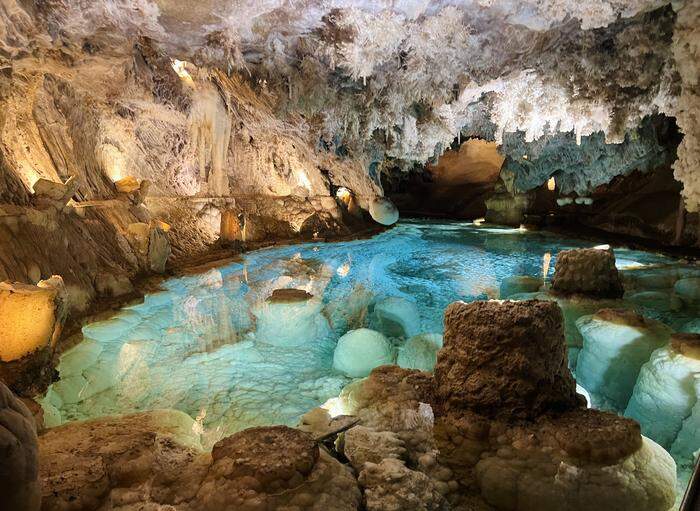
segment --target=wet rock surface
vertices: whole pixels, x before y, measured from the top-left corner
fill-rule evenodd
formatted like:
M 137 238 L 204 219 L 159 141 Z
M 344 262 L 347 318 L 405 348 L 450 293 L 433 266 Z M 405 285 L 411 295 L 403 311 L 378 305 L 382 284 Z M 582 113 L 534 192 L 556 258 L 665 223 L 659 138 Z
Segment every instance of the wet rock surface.
M 580 294 L 597 298 L 621 298 L 624 292 L 621 280 L 615 265 L 615 257 L 612 250 L 592 249 L 576 249 L 562 251 L 558 253 L 552 285 L 552 290 L 565 294 Z

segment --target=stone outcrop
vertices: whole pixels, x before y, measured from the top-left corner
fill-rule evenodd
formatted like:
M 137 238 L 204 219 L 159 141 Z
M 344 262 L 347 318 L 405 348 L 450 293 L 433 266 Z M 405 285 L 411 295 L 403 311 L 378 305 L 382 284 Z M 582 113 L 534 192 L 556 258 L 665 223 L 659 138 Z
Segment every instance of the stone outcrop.
M 349 385 L 340 395 L 343 412 L 356 415 L 363 423 L 347 432 L 343 450 L 359 472 L 358 479 L 367 503 L 385 509 L 380 502 L 398 503 L 408 509 L 439 509 L 446 504 L 453 508 L 519 511 L 613 509 L 666 511 L 675 501 L 675 466 L 671 457 L 658 445 L 641 435 L 637 422 L 608 413 L 587 409 L 584 398 L 576 394 L 576 385 L 568 369 L 562 317 L 556 303 L 543 301 L 452 303 L 446 311 L 444 344 L 433 376 L 418 371 L 386 366 L 375 369 L 368 378 Z
M 435 372 L 436 408 L 435 438 L 441 462 L 454 471 L 463 489 L 477 488 L 482 498 L 497 509 L 519 510 L 590 509 L 592 497 L 601 508 L 666 510 L 674 501 L 675 463 L 662 448 L 640 435 L 639 426 L 633 421 L 585 408 L 585 401 L 575 393 L 575 383 L 567 367 L 561 313 L 552 302 L 528 301 L 523 302 L 494 302 L 454 303 L 446 310 L 444 347 L 439 356 Z M 603 485 L 600 480 L 604 473 L 610 476 Z
M 566 349 L 562 327 L 562 314 L 556 303 L 543 301 L 519 302 L 474 302 L 469 304 L 458 302 L 451 304 L 445 312 L 445 330 L 443 343 L 434 372 L 436 385 L 436 400 L 443 413 L 468 409 L 485 417 L 514 419 L 532 419 L 548 411 L 562 411 L 577 407 L 580 402 L 575 389 L 575 382 L 567 366 Z
M 552 283 L 552 290 L 566 295 L 579 294 L 596 298 L 621 298 L 624 292 L 622 283 L 615 264 L 615 257 L 612 250 L 594 249 L 561 250 L 557 255 L 554 277 Z
M 103 509 L 106 504 L 144 509 L 169 509 L 179 511 L 218 511 L 222 509 L 295 509 L 351 511 L 359 508 L 360 496 L 356 481 L 349 470 L 322 450 L 306 433 L 283 426 L 248 429 L 219 441 L 210 454 L 202 450 L 193 420 L 182 412 L 162 410 L 115 418 L 106 418 L 80 423 L 72 423 L 49 430 L 40 438 L 40 451 L 43 510 L 48 511 L 73 509 L 86 511 Z
M 41 492 L 39 481 L 39 462 L 36 427 L 33 416 L 26 406 L 0 381 L 0 500 L 3 509 L 22 511 L 36 511 L 40 510 Z
M 48 279 L 39 281 L 36 285 L 4 282 L 0 283 L 0 330 L 2 334 L 2 343 L 0 343 L 0 378 L 16 392 L 31 393 L 30 389 L 37 391 L 53 379 L 52 359 L 68 312 L 68 305 L 65 287 L 61 276 L 53 276 Z

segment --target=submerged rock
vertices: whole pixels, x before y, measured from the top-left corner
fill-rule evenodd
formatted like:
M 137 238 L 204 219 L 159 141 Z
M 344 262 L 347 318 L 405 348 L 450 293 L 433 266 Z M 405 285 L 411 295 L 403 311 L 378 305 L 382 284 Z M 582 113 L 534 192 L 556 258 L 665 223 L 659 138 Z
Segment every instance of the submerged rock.
M 362 328 L 347 333 L 339 339 L 333 355 L 333 368 L 349 377 L 365 377 L 376 367 L 393 363 L 394 359 L 393 348 L 385 336 L 373 330 Z
M 526 293 L 537 292 L 542 287 L 543 283 L 542 279 L 525 275 L 523 276 L 515 276 L 504 279 L 501 283 L 499 297 L 502 299 L 508 298 L 513 295 L 521 293 Z
M 612 250 L 606 250 L 589 248 L 585 249 L 564 250 L 558 253 L 552 285 L 552 289 L 563 294 L 579 294 L 599 298 L 621 298 L 624 292 L 621 279 L 615 264 L 615 257 Z
M 265 302 L 256 305 L 253 311 L 257 321 L 257 337 L 260 341 L 277 346 L 288 347 L 295 347 L 305 345 L 310 341 L 321 342 L 328 339 L 331 332 L 330 326 L 325 316 L 321 313 L 322 303 L 312 295 L 304 290 L 296 289 L 276 289 Z
M 39 468 L 36 425 L 32 414 L 22 401 L 15 397 L 9 389 L 0 381 L 0 451 L 1 455 L 0 468 L 0 501 L 2 505 L 2 509 L 28 511 L 36 511 L 40 510 L 41 490 L 38 476 Z
M 593 315 L 581 317 L 576 323 L 584 339 L 583 346 L 578 358 L 576 369 L 577 379 L 590 394 L 595 407 L 623 411 L 627 405 L 642 365 L 646 363 L 654 350 L 666 344 L 671 336 L 672 330 L 662 323 L 645 318 L 632 311 L 615 309 L 602 309 Z
M 700 277 L 692 277 L 688 278 L 684 278 L 680 279 L 675 283 L 674 288 L 675 294 L 682 300 L 684 304 L 690 307 L 696 307 L 700 305 Z
M 374 328 L 389 337 L 410 337 L 418 333 L 420 329 L 420 313 L 416 304 L 413 302 L 401 297 L 390 297 L 380 300 L 375 304 L 371 323 Z
M 397 364 L 403 368 L 418 369 L 422 371 L 433 371 L 437 360 L 437 354 L 442 346 L 442 334 L 420 334 L 410 338 L 410 339 L 398 349 Z

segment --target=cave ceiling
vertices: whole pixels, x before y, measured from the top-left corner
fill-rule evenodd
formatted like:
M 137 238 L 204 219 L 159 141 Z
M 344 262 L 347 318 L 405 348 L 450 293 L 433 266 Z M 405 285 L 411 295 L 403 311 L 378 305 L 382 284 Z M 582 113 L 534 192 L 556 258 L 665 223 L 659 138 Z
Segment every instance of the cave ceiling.
M 646 116 L 662 114 L 675 117 L 682 86 L 672 52 L 677 12 L 695 2 L 651 0 L 466 0 L 460 1 L 396 0 L 391 1 L 175 0 L 6 0 L 3 4 L 4 29 L 1 34 L 5 55 L 38 44 L 86 45 L 106 49 L 147 36 L 167 55 L 202 69 L 216 68 L 243 75 L 274 99 L 279 115 L 301 115 L 324 147 L 361 159 L 369 165 L 404 167 L 433 161 L 459 137 L 478 137 L 502 143 L 506 134 L 519 133 L 526 143 L 565 133 L 577 143 L 565 145 L 578 147 L 590 137 L 602 135 L 606 143 L 619 144 L 635 134 Z

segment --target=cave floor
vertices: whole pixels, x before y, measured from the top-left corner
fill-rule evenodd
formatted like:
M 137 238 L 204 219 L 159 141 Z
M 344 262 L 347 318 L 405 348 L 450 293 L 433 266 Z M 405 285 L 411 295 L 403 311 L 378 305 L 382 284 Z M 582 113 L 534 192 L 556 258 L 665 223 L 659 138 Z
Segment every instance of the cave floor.
M 550 280 L 559 250 L 590 246 L 595 244 L 546 232 L 475 225 L 469 222 L 401 221 L 397 226 L 370 239 L 269 247 L 241 255 L 217 267 L 207 266 L 161 282 L 162 291 L 147 294 L 142 303 L 125 306 L 106 319 L 84 325 L 82 341 L 62 354 L 58 369 L 60 377 L 40 399 L 49 428 L 70 421 L 163 408 L 178 408 L 197 420 L 205 447 L 234 432 L 256 425 L 281 424 L 296 425 L 301 415 L 335 397 L 353 379 L 333 369 L 333 354 L 338 339 L 349 330 L 367 326 L 384 332 L 399 355 L 408 338 L 421 334 L 442 334 L 444 308 L 453 301 L 498 298 L 509 277 L 522 276 Z M 671 272 L 700 277 L 700 269 L 664 255 L 615 247 L 616 261 L 627 285 L 637 275 L 660 275 Z M 696 309 L 669 305 L 672 297 L 656 289 L 642 289 L 637 282 L 634 292 L 657 293 L 643 300 L 625 298 L 625 304 L 647 317 L 662 321 L 675 330 L 681 330 L 698 317 Z M 269 302 L 274 289 L 293 288 L 305 290 L 314 297 L 304 302 Z M 393 302 L 382 323 L 375 308 Z M 386 317 L 398 318 L 395 324 L 388 325 Z

